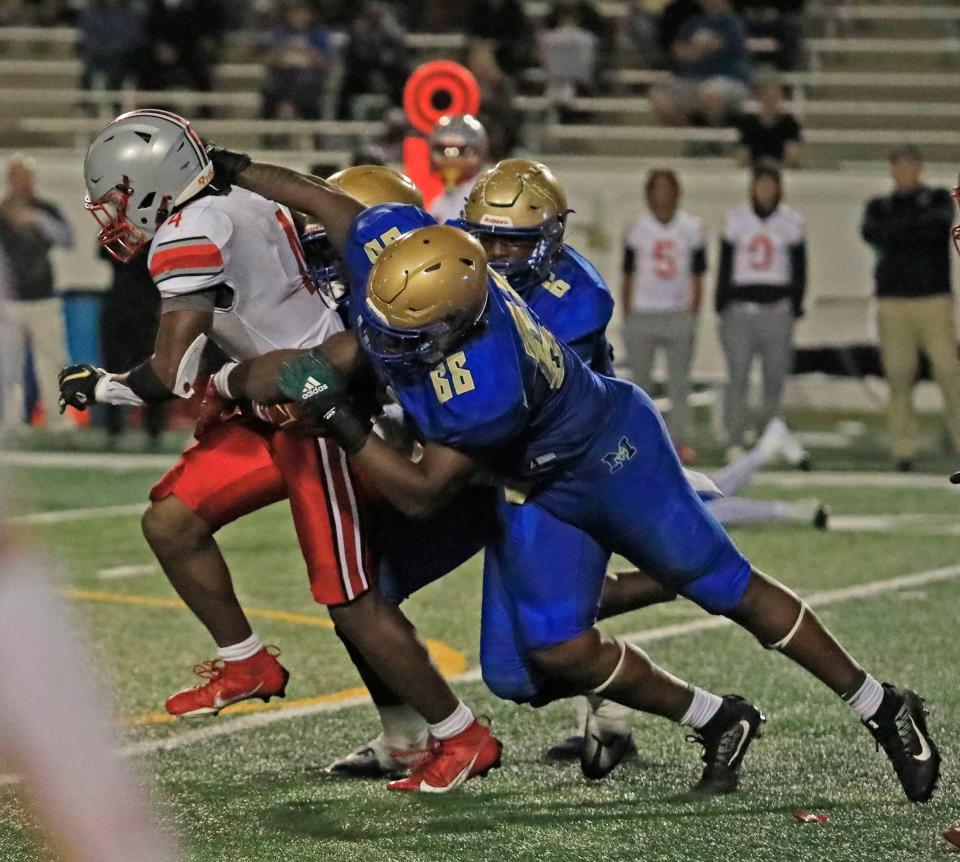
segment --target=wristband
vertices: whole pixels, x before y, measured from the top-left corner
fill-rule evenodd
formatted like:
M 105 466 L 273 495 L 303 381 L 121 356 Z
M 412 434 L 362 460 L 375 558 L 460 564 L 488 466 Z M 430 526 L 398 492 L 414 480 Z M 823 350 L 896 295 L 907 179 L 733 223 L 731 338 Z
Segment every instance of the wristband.
M 224 398 L 230 400 L 235 400 L 229 389 L 228 380 L 230 373 L 241 363 L 234 361 L 225 363 L 212 377 L 211 381 L 216 392 Z
M 371 431 L 370 421 L 362 419 L 348 403 L 340 403 L 330 408 L 322 415 L 323 426 L 338 443 L 348 456 L 354 456 L 363 448 Z
M 140 406 L 145 403 L 130 387 L 119 381 L 112 375 L 106 374 L 95 384 L 94 397 L 96 403 L 120 406 Z

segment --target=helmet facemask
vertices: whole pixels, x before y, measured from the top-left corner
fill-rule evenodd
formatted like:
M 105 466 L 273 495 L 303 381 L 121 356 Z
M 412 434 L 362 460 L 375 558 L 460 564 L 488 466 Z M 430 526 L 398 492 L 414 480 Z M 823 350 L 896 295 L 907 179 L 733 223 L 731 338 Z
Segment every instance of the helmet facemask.
M 325 304 L 332 309 L 337 309 L 348 300 L 348 292 L 344 277 L 342 260 L 333 247 L 326 230 L 322 227 L 310 227 L 299 237 L 303 249 L 307 271 Z
M 515 290 L 522 292 L 544 281 L 549 277 L 563 246 L 566 212 L 559 217 L 532 228 L 520 228 L 476 223 L 463 220 L 462 227 L 485 245 L 491 240 L 502 239 L 508 241 L 523 242 L 536 241 L 530 255 L 520 260 L 499 259 L 488 254 L 488 265 L 495 271 L 504 276 Z
M 433 368 L 462 344 L 478 325 L 486 308 L 486 303 L 477 311 L 469 309 L 415 329 L 406 329 L 390 325 L 370 303 L 366 302 L 355 320 L 357 331 L 364 349 L 385 367 L 404 367 L 412 370 L 425 367 Z
M 98 244 L 120 263 L 126 263 L 139 253 L 151 241 L 154 231 L 139 227 L 128 219 L 127 210 L 132 192 L 129 188 L 118 186 L 94 201 L 85 195 L 84 207 L 94 218 L 101 228 L 97 237 Z
M 960 255 L 960 223 L 952 227 L 951 233 L 955 249 Z M 951 195 L 960 207 L 960 185 L 951 191 Z

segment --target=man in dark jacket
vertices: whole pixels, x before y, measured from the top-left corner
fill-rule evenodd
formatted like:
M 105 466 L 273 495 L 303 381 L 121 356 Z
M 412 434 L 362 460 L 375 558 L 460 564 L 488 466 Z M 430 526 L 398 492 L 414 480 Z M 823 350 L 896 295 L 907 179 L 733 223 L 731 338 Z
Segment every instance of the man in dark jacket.
M 950 276 L 949 240 L 954 208 L 948 189 L 928 187 L 922 183 L 923 159 L 916 147 L 904 146 L 892 151 L 890 158 L 894 192 L 871 199 L 866 206 L 861 232 L 876 254 L 875 287 L 878 304 L 878 330 L 883 364 L 890 389 L 889 424 L 893 454 L 898 470 L 910 471 L 921 446 L 919 423 L 911 395 L 917 375 L 920 351 L 926 353 L 944 401 L 947 425 L 955 450 L 960 453 L 960 373 Z
M 66 360 L 66 345 L 61 301 L 55 293 L 50 254 L 52 247 L 72 247 L 72 234 L 69 226 L 55 205 L 36 197 L 34 185 L 34 169 L 32 159 L 14 155 L 7 165 L 8 192 L 0 203 L 0 321 L 0 367 L 2 371 L 3 410 L 2 421 L 6 426 L 18 425 L 23 419 L 23 374 L 25 353 L 28 342 L 32 351 L 38 384 L 48 426 L 60 431 L 72 427 L 69 418 L 59 416 L 57 377 Z

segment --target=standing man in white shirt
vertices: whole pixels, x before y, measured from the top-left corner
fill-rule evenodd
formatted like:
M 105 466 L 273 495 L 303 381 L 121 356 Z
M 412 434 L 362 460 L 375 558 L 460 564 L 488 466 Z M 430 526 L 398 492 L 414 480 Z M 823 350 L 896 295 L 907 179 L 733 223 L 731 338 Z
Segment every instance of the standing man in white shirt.
M 750 371 L 755 356 L 760 356 L 763 381 L 763 396 L 758 426 L 762 427 L 779 413 L 784 385 L 792 369 L 794 322 L 802 316 L 806 281 L 805 223 L 799 213 L 782 202 L 782 184 L 778 164 L 761 160 L 754 166 L 750 189 L 751 201 L 727 212 L 722 236 L 716 299 L 720 338 L 727 364 L 728 381 L 724 406 L 724 422 L 730 448 L 729 458 L 741 454 L 751 422 L 748 405 Z
M 684 464 L 694 461 L 689 405 L 690 381 L 697 318 L 702 296 L 702 281 L 706 266 L 705 235 L 702 221 L 679 208 L 681 190 L 678 178 L 672 170 L 652 170 L 646 183 L 647 211 L 628 226 L 624 241 L 622 300 L 625 343 L 634 381 L 649 392 L 652 382 L 651 375 L 657 349 L 662 348 L 666 355 L 668 378 L 667 386 L 671 404 L 666 420 L 675 446 Z

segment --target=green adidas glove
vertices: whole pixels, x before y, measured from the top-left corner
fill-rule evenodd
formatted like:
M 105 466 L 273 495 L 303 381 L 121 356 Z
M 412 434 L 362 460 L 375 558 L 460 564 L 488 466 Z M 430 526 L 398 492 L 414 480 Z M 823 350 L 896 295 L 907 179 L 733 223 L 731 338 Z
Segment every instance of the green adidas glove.
M 349 387 L 346 379 L 321 352 L 310 351 L 281 366 L 278 383 L 281 392 L 298 406 L 301 417 L 318 424 L 325 436 L 332 436 L 349 455 L 354 455 L 362 448 L 370 432 L 370 424 L 356 413 L 349 399 Z

